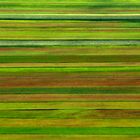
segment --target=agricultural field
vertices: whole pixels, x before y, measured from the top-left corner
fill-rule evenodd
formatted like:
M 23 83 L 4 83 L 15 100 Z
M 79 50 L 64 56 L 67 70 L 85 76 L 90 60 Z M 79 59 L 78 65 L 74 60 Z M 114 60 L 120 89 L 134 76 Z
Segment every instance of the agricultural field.
M 62 1 L 56 0 L 42 0 L 38 1 L 30 0 L 26 1 L 22 0 L 15 0 L 17 1 L 11 0 L 0 0 L 0 12 L 4 14 L 7 13 L 9 14 L 9 12 L 18 14 L 20 13 L 35 14 L 37 13 L 42 14 L 46 13 L 51 14 L 57 13 L 62 14 L 97 14 L 101 13 L 102 14 L 117 13 L 136 14 L 140 13 L 139 7 L 140 9 L 140 4 L 138 0 L 112 0 L 108 1 L 100 0 L 77 0 L 73 1 L 69 0 L 60 0 Z
M 0 140 L 85 140 L 140 140 L 140 2 L 137 0 L 112 0 L 108 1 L 102 0 L 77 0 L 73 1 L 67 0 L 42 0 L 38 1 L 30 0 L 26 1 L 20 0 L 0 0 Z

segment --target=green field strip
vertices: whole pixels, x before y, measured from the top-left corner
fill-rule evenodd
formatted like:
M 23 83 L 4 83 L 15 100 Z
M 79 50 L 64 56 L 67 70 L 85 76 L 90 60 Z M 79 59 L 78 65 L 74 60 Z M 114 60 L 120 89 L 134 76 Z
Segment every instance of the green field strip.
M 75 0 L 74 2 L 70 0 L 60 0 L 62 1 L 56 0 L 50 0 L 46 2 L 46 0 L 41 0 L 39 1 L 41 4 L 42 2 L 51 3 L 49 2 L 54 3 L 52 2 L 57 3 L 55 2 L 60 3 L 65 3 L 63 2 L 68 3 L 66 2 L 71 3 L 86 3 L 93 2 L 94 3 L 95 2 L 100 2 L 98 3 L 103 2 L 105 1 L 103 0 L 94 0 L 94 2 L 93 1 L 89 0 Z M 131 3 L 139 3 L 139 1 L 137 0 L 133 1 L 135 0 L 126 0 L 128 1 L 124 0 L 110 0 L 111 4 L 112 3 L 120 2 L 125 4 L 128 3 L 128 4 Z M 16 2 L 20 2 L 24 3 L 22 2 L 27 3 L 37 3 L 39 2 L 38 1 L 35 2 L 34 0 L 30 0 L 26 1 L 22 0 L 17 0 Z M 5 2 L 15 2 L 14 0 L 5 0 Z M 0 2 L 3 2 L 3 0 L 0 0 Z
M 2 73 L 6 72 L 11 73 L 9 72 L 13 73 L 12 72 L 14 73 L 19 72 L 25 73 L 32 72 L 138 72 L 140 71 L 140 67 L 138 66 L 129 66 L 131 67 L 127 66 L 129 67 L 119 66 L 121 67 L 117 66 L 119 67 L 115 66 L 117 67 L 113 66 L 115 67 L 76 67 L 78 68 L 74 67 L 73 68 L 61 67 L 62 68 L 54 67 L 50 67 L 40 68 L 36 68 L 30 67 L 32 68 L 26 67 L 28 68 L 23 67 L 17 68 L 19 67 L 15 67 L 11 68 L 13 67 L 8 68 L 4 67 L 1 67 L 0 70 L 1 73 L 4 72 Z
M 94 50 L 94 49 L 100 51 L 100 49 L 103 49 L 106 53 L 106 51 L 110 52 L 109 55 L 112 51 L 112 54 L 116 49 L 116 53 L 119 52 L 121 53 L 121 49 L 126 53 L 130 51 L 128 50 L 132 50 L 132 54 L 136 51 L 134 50 L 139 50 L 140 46 L 139 44 L 135 44 L 139 42 L 138 40 L 117 40 L 122 42 L 119 43 L 122 43 L 128 41 L 130 44 L 118 45 L 112 44 L 112 45 L 108 43 L 118 43 L 115 40 L 92 40 L 91 42 L 94 43 L 94 41 L 95 41 L 95 44 L 93 45 L 81 45 L 76 44 L 68 45 L 61 44 L 63 45 L 48 45 L 47 42 L 43 41 L 38 41 L 21 40 L 21 43 L 23 44 L 19 44 L 18 45 L 19 41 L 15 41 L 11 40 L 10 42 L 8 39 L 6 43 L 6 40 L 1 40 L 0 43 L 0 48 L 1 52 L 4 52 L 9 51 L 9 54 L 13 52 L 13 53 L 16 52 L 26 51 L 28 52 L 27 54 L 32 50 L 33 50 L 31 54 L 35 52 L 37 53 L 37 50 L 39 50 L 38 53 L 41 53 L 43 50 L 45 54 L 47 49 L 48 51 L 48 53 L 53 51 L 58 50 L 62 48 L 61 53 L 65 50 L 71 49 L 73 52 L 73 54 L 76 50 L 81 49 L 81 51 L 87 48 L 87 52 L 89 49 Z M 98 41 L 106 41 L 103 43 L 107 43 L 109 44 L 101 44 L 100 46 L 100 42 L 98 45 Z M 94 53 L 94 51 L 93 51 L 89 53 Z M 35 42 L 37 43 L 36 45 L 34 44 Z M 102 54 L 104 52 L 101 52 L 101 56 Z M 33 43 L 32 45 L 29 43 Z M 67 41 L 68 42 L 71 42 L 69 41 L 71 40 Z M 44 45 L 42 44 L 43 42 L 44 44 Z M 135 43 L 133 44 L 130 43 Z M 40 42 L 40 44 L 38 43 Z M 69 53 L 71 53 L 70 51 Z M 79 43 L 79 40 L 78 41 Z M 85 52 L 86 54 L 86 51 Z
M 139 136 L 137 135 L 110 135 L 112 136 L 108 135 L 62 135 L 64 136 L 60 135 L 40 135 L 42 134 L 38 135 L 34 134 L 35 135 L 31 134 L 19 134 L 21 135 L 11 134 L 13 135 L 8 134 L 4 135 L 5 134 L 0 134 L 1 140 L 10 140 L 8 139 L 13 140 L 25 140 L 23 139 L 30 140 L 32 139 L 37 140 L 59 140 L 57 139 L 62 140 L 72 140 L 70 139 L 77 140 L 94 140 L 92 139 L 97 140 L 119 140 L 117 139 L 124 140 L 139 140 Z
M 19 127 L 42 127 L 40 128 L 47 127 L 140 127 L 140 119 L 134 119 L 136 120 L 130 119 L 97 119 L 0 119 L 0 127 L 13 127 L 13 128 L 18 126 Z
M 107 28 L 107 29 L 111 28 L 120 29 L 124 28 L 135 29 L 140 27 L 139 24 L 139 22 L 133 22 L 125 21 L 127 22 L 121 21 L 123 22 L 119 21 L 77 21 L 63 20 L 63 22 L 60 20 L 52 20 L 54 21 L 49 20 L 45 21 L 47 20 L 0 20 L 0 27 L 4 29 L 8 29 L 12 28 L 17 29 L 23 29 L 23 28 L 27 30 L 29 28 L 45 29 L 50 28 L 64 28 L 62 29 L 69 28 L 88 28 L 92 29 Z
M 19 40 L 21 39 L 15 40 L 10 40 L 6 39 L 8 40 L 0 40 L 0 47 L 5 47 L 3 46 L 12 47 L 23 47 L 32 46 L 36 47 L 37 45 L 37 47 L 42 46 L 56 46 L 54 45 L 61 46 L 83 46 L 92 45 L 90 46 L 96 45 L 94 46 L 99 45 L 116 45 L 114 46 L 121 45 L 138 45 L 140 44 L 140 40 L 136 39 L 131 40 L 127 39 L 113 39 L 115 40 L 109 39 L 111 40 L 107 39 L 86 39 L 88 40 L 83 39 L 75 40 L 69 39 L 65 40 L 67 39 L 61 39 L 57 40 L 59 39 L 42 40 L 28 40 L 30 39 L 24 40 Z
M 99 87 L 95 86 L 97 87 L 64 87 L 66 88 L 59 87 L 50 88 L 52 87 L 46 87 L 38 88 L 40 87 L 30 88 L 25 87 L 23 88 L 0 88 L 0 94 L 5 94 L 3 95 L 8 94 L 133 94 L 131 95 L 135 94 L 139 94 L 140 92 L 140 87 L 136 86 L 137 87 L 129 87 L 131 86 L 127 87 Z
M 53 38 L 60 39 L 83 39 L 111 39 L 139 39 L 140 31 L 140 29 L 138 28 L 97 28 L 79 27 L 81 28 L 77 27 L 73 28 L 74 27 L 66 27 L 64 28 L 60 26 L 60 27 L 58 26 L 57 28 L 53 27 L 49 27 L 45 28 L 37 27 L 36 28 L 32 27 L 25 28 L 23 27 L 13 28 L 15 27 L 10 27 L 0 28 L 1 32 L 2 31 L 0 35 L 1 39 L 16 39 L 18 35 L 18 39 L 38 39 L 36 40 L 43 39 L 49 39 Z M 54 36 L 55 33 L 55 38 Z
M 33 56 L 50 55 L 55 56 L 60 55 L 64 56 L 69 55 L 81 56 L 88 55 L 86 56 L 97 55 L 107 55 L 105 56 L 112 55 L 138 55 L 140 52 L 140 50 L 138 48 L 132 47 L 130 48 L 128 47 L 120 49 L 106 48 L 107 49 L 101 48 L 93 48 L 83 47 L 73 48 L 72 47 L 70 52 L 69 50 L 70 48 L 66 48 L 60 47 L 62 48 L 57 47 L 59 48 L 42 48 L 42 50 L 38 48 L 34 49 L 36 48 L 20 49 L 22 48 L 17 49 L 19 48 L 7 48 L 7 50 L 1 50 L 6 48 L 0 48 L 1 49 L 0 54 L 0 56 L 6 56 L 4 57 L 11 56 Z
M 22 67 L 26 67 L 24 68 L 29 67 L 35 67 L 33 68 L 38 67 L 59 67 L 57 68 L 62 67 L 88 67 L 103 66 L 107 66 L 109 67 L 114 66 L 112 67 L 117 66 L 139 66 L 140 64 L 139 62 L 131 63 L 133 62 L 115 62 L 111 63 L 113 62 L 109 63 L 92 63 L 94 62 L 90 63 L 85 63 L 81 62 L 83 63 L 9 63 L 11 64 L 7 63 L 0 63 L 0 67 L 8 67 L 6 68 L 15 67 L 20 67 L 18 68 Z
M 139 21 L 140 19 L 140 15 L 138 14 L 35 14 L 37 15 L 31 14 L 0 14 L 0 20 L 82 20 L 87 21 L 85 20 L 90 21 Z
M 57 27 L 59 28 L 52 28 L 42 29 L 34 28 L 36 29 L 31 28 L 25 29 L 19 28 L 15 28 L 5 29 L 1 28 L 0 37 L 2 39 L 24 39 L 22 40 L 27 39 L 33 40 L 38 39 L 52 39 L 50 38 L 63 39 L 61 38 L 68 39 L 105 39 L 139 39 L 140 37 L 140 31 L 138 28 L 137 30 L 133 29 L 125 30 L 127 29 L 116 29 L 118 30 L 110 29 L 92 29 L 84 28 L 86 29 L 78 28 L 73 28 L 75 29 L 67 28 L 61 28 Z M 55 35 L 55 38 L 54 37 Z
M 0 63 L 70 63 L 68 62 L 72 63 L 77 62 L 75 63 L 85 62 L 83 63 L 90 62 L 99 63 L 108 62 L 106 63 L 113 62 L 140 62 L 140 55 L 42 55 L 32 56 L 34 55 L 26 56 L 19 56 L 21 55 L 15 56 L 11 56 L 7 55 L 9 56 L 0 56 Z
M 67 47 L 62 47 L 58 46 L 60 47 L 55 47 L 37 48 L 18 48 L 14 47 L 16 48 L 11 47 L 13 48 L 7 47 L 5 50 L 5 47 L 1 48 L 0 49 L 0 56 L 30 56 L 53 55 L 51 56 L 56 55 L 54 56 L 60 55 L 64 56 L 69 55 L 77 56 L 84 55 L 101 55 L 139 55 L 140 53 L 140 51 L 138 47 L 133 47 L 135 46 L 129 47 L 115 48 L 103 48 L 101 47 L 97 48 L 85 46 L 85 47 Z M 68 50 L 71 49 L 71 51 Z
M 29 2 L 18 1 L 14 2 L 4 1 L 5 2 L 0 2 L 1 6 L 0 7 L 0 13 L 6 14 L 10 12 L 14 13 L 19 14 L 19 13 L 36 14 L 36 12 L 40 13 L 49 14 L 69 14 L 73 13 L 88 14 L 94 13 L 107 14 L 113 13 L 128 14 L 138 14 L 139 12 L 140 3 L 139 2 L 135 2 L 133 1 L 129 3 L 130 2 L 117 2 L 111 1 L 113 2 L 93 1 L 95 2 L 91 1 L 85 2 L 86 1 L 73 2 L 67 1 L 59 2 L 53 1 L 45 2 L 47 1 L 35 2 Z
M 6 28 L 6 24 L 7 26 L 6 22 L 4 27 L 0 27 L 1 31 L 5 31 L 5 30 L 9 31 L 13 31 L 13 28 L 16 32 L 21 31 L 37 31 L 35 32 L 39 31 L 43 31 L 41 32 L 46 31 L 46 32 L 49 31 L 49 32 L 52 31 L 54 32 L 59 31 L 57 32 L 61 31 L 65 32 L 68 31 L 70 33 L 75 32 L 73 31 L 78 32 L 86 32 L 90 31 L 90 32 L 92 31 L 96 33 L 96 32 L 100 33 L 101 32 L 108 32 L 121 33 L 122 31 L 127 32 L 129 31 L 131 33 L 140 31 L 140 27 L 135 27 L 131 28 L 127 27 L 119 27 L 121 28 L 109 27 L 94 28 L 88 27 L 65 27 L 57 26 L 59 27 L 53 27 L 53 25 L 50 21 L 49 21 L 45 23 L 42 22 L 37 24 L 37 20 L 36 23 L 35 21 L 33 22 L 35 25 L 35 22 L 38 26 L 39 27 L 33 26 L 29 27 L 27 26 L 28 27 L 24 26 L 26 27 L 19 26 L 19 27 L 17 26 L 10 26 L 10 22 Z M 41 23 L 45 24 L 46 25 L 50 24 L 50 26 L 48 28 L 47 26 L 42 28 L 38 25 L 41 25 Z M 20 22 L 19 23 L 19 24 L 24 25 L 25 22 L 25 26 L 27 21 L 23 22 L 24 20 Z M 85 25 L 89 23 L 95 24 L 93 23 L 95 22 L 82 22 L 80 23 L 84 23 L 82 24 L 86 23 L 85 24 Z M 57 21 L 59 22 L 53 22 L 55 23 L 59 25 L 59 24 L 62 25 L 59 23 L 63 23 L 63 22 Z M 78 26 L 78 25 L 80 22 L 73 22 L 72 23 L 78 24 L 76 25 Z M 65 21 L 64 23 L 66 24 L 71 23 L 71 22 L 67 22 Z M 0 21 L 1 24 L 4 25 L 3 21 Z M 17 23 L 15 22 L 13 22 L 13 24 L 11 22 L 11 25 L 12 25 Z M 105 23 L 107 22 L 102 22 L 102 24 Z M 31 25 L 32 21 L 31 23 L 29 22 L 30 24 L 28 25 Z M 120 22 L 117 23 L 120 24 Z M 97 23 L 96 21 L 95 23 Z M 17 24 L 18 26 L 18 22 Z M 123 25 L 123 22 L 122 23 Z M 52 24 L 52 27 L 51 25 Z
M 140 102 L 119 102 L 115 101 L 117 102 L 48 102 L 44 103 L 38 102 L 40 103 L 21 103 L 23 102 L 17 103 L 0 103 L 1 108 L 0 109 L 1 110 L 12 110 L 19 109 L 23 110 L 28 109 L 26 110 L 35 109 L 140 109 Z
M 49 8 L 53 8 L 53 7 L 57 9 L 58 8 L 62 8 L 60 9 L 67 8 L 71 8 L 75 9 L 76 7 L 76 9 L 83 8 L 97 8 L 101 7 L 102 8 L 107 8 L 105 7 L 109 8 L 109 5 L 110 3 L 110 7 L 113 8 L 119 7 L 126 8 L 134 8 L 136 9 L 140 7 L 140 3 L 138 2 L 125 3 L 121 2 L 123 3 L 117 2 L 119 3 L 115 2 L 95 2 L 97 1 L 90 2 L 86 2 L 82 1 L 78 3 L 79 2 L 69 2 L 71 3 L 64 2 L 60 1 L 62 2 L 55 2 L 57 3 L 49 1 L 47 3 L 46 1 L 42 2 L 41 1 L 39 2 L 21 2 L 15 1 L 17 2 L 8 1 L 10 2 L 6 1 L 4 2 L 0 2 L 1 4 L 1 8 L 12 8 L 16 9 L 14 8 L 21 9 L 19 8 L 23 9 L 27 8 L 27 9 L 31 8 L 30 9 Z M 8 3 L 11 2 L 10 4 Z
M 118 127 L 104 127 L 100 128 L 96 127 L 82 127 L 77 128 L 73 127 L 74 128 L 66 127 L 62 127 L 64 128 L 58 127 L 52 127 L 42 128 L 36 127 L 38 128 L 30 127 L 15 127 L 17 128 L 9 127 L 1 127 L 0 130 L 0 134 L 40 134 L 57 135 L 140 135 L 140 127 L 122 127 L 124 128 Z
M 41 109 L 35 110 L 36 109 L 26 110 L 22 110 L 18 109 L 20 110 L 0 110 L 0 118 L 7 119 L 114 119 L 115 122 L 115 119 L 140 119 L 140 110 L 138 109 L 119 109 L 113 109 L 109 110 L 103 109 L 95 110 L 89 109 L 78 109 L 80 110 L 72 109 L 44 109 L 46 110 Z
M 76 78 L 75 76 L 81 77 L 82 76 L 87 76 L 98 77 L 102 79 L 103 77 L 107 77 L 112 76 L 115 74 L 118 78 L 116 79 L 121 79 L 121 75 L 122 77 L 122 79 L 133 79 L 137 80 L 136 76 L 140 76 L 140 72 L 138 71 L 131 71 L 127 72 L 117 71 L 109 71 L 99 72 L 101 71 L 95 72 L 90 71 L 88 72 L 83 72 L 85 71 L 81 72 L 77 71 L 78 72 L 61 72 L 62 77 L 66 78 L 67 76 L 69 77 L 70 75 L 75 77 Z M 48 76 L 50 77 L 54 75 L 57 77 L 61 73 L 57 72 L 47 72 L 43 71 L 45 72 L 32 72 L 32 76 L 30 72 L 24 72 L 24 76 L 29 77 L 34 77 L 34 78 L 39 76 L 43 78 L 43 76 Z M 9 78 L 15 77 L 17 76 L 21 76 L 23 79 L 23 72 L 2 72 L 1 71 L 0 76 L 4 78 L 5 76 L 5 78 L 9 76 Z M 40 88 L 52 87 L 50 86 L 52 85 L 41 86 L 39 85 L 35 87 Z M 69 85 L 70 86 L 64 86 L 61 88 L 68 87 L 74 87 Z M 129 85 L 131 87 L 133 86 L 136 87 L 139 85 Z M 56 87 L 54 84 L 53 88 L 58 88 L 57 84 Z M 33 68 L 41 68 L 43 67 L 31 67 Z M 3 67 L 0 68 L 10 68 L 5 66 Z M 93 85 L 91 86 L 87 86 L 89 87 L 96 87 Z M 27 88 L 32 88 L 32 86 L 28 86 Z M 17 67 L 9 67 L 12 68 L 19 68 Z M 75 67 L 73 68 L 79 68 L 79 66 Z M 79 86 L 77 85 L 78 88 L 82 86 L 79 85 Z M 114 86 L 118 86 L 120 85 L 115 85 L 113 86 L 112 84 L 113 88 Z M 19 87 L 21 88 L 25 88 L 25 86 L 23 87 Z M 107 85 L 103 85 L 102 86 L 109 86 Z M 99 85 L 98 86 L 98 87 L 101 86 L 102 85 Z M 19 88 L 17 87 L 15 86 L 15 88 Z M 28 66 L 26 67 L 25 68 L 28 68 Z M 23 69 L 24 67 L 24 66 L 22 67 Z M 60 68 L 62 68 L 61 65 Z M 65 67 L 68 68 L 70 67 Z M 5 87 L 0 87 L 3 88 Z M 4 62 L 3 64 L 5 64 Z M 8 64 L 7 62 L 6 64 Z M 29 62 L 28 64 L 30 64 Z M 98 67 L 97 65 L 96 67 Z M 113 67 L 112 65 L 111 67 Z M 30 66 L 29 69 L 30 68 L 31 68 Z M 93 68 L 92 66 L 91 68 Z M 19 79 L 18 77 L 17 79 Z M 128 86 L 127 84 L 126 86 Z M 84 87 L 86 87 L 85 85 Z M 35 88 L 34 86 L 33 88 Z M 81 66 L 80 67 L 81 69 Z

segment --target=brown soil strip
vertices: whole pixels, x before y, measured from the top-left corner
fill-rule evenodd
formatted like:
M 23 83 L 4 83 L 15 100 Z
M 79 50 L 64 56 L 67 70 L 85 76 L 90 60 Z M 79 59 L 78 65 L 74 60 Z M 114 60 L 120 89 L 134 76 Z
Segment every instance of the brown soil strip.
M 87 111 L 85 115 L 82 115 L 84 116 L 80 118 L 90 118 L 88 119 L 93 118 L 99 118 L 97 119 L 102 118 L 100 119 L 105 118 L 103 119 L 107 118 L 108 120 L 108 118 L 117 119 L 117 118 L 122 119 L 122 118 L 124 119 L 128 118 L 126 119 L 130 118 L 128 119 L 139 119 L 140 117 L 139 118 L 140 114 L 140 110 L 124 110 L 126 109 L 122 110 L 112 110 L 114 109 L 110 110 L 106 110 L 102 109 L 100 110 L 96 110 L 95 112 L 91 110 Z
M 4 95 L 0 95 L 0 102 L 19 101 L 17 102 L 22 101 L 140 101 L 140 95 L 138 94 L 122 94 L 124 93 L 117 95 L 116 93 L 115 95 L 109 94 L 87 94 L 85 93 L 84 95 L 80 95 L 74 94 L 76 95 L 66 94 L 21 94 L 20 96 L 20 92 L 19 94 L 15 94 L 9 95 L 11 94 Z
M 29 87 L 44 86 L 57 87 L 61 86 L 63 87 L 68 86 L 66 87 L 78 86 L 82 86 L 86 87 L 93 86 L 140 86 L 140 78 L 138 77 L 105 77 L 107 76 L 101 77 L 74 77 L 70 75 L 68 76 L 62 77 L 64 76 L 60 74 L 59 77 L 52 76 L 46 77 L 19 77 L 0 77 L 0 87 Z

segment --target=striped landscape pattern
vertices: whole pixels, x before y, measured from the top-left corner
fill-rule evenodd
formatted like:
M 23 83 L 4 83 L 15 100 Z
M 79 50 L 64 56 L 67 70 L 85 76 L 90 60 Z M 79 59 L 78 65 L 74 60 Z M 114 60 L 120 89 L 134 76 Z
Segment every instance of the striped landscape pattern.
M 41 0 L 37 1 L 33 0 L 0 0 L 0 140 L 93 140 L 140 140 L 140 47 L 140 1 L 138 0 L 53 0 Z

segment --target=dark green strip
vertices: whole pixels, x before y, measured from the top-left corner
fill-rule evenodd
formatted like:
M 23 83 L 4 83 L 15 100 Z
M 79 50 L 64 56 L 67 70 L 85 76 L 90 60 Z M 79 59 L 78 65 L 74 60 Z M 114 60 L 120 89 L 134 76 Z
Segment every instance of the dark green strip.
M 99 63 L 106 62 L 140 62 L 140 55 L 42 55 L 38 56 L 39 55 L 35 56 L 0 56 L 0 63 L 66 63 L 83 62 L 95 62 Z
M 34 88 L 28 88 L 24 87 L 26 88 L 0 88 L 0 94 L 44 94 L 42 93 L 49 94 L 86 94 L 84 93 L 91 94 L 109 94 L 107 93 L 112 94 L 140 94 L 140 87 L 74 87 L 68 88 L 70 87 L 64 88 L 66 87 L 62 88 L 61 87 L 57 88 L 36 88 L 38 87 Z
M 0 130 L 0 134 L 40 134 L 57 135 L 140 135 L 140 127 L 131 127 L 123 128 L 117 127 L 119 128 L 113 127 L 100 127 L 102 128 L 96 127 L 84 127 L 80 128 L 62 127 L 53 127 L 43 128 L 25 127 L 9 128 L 11 127 L 1 127 Z

